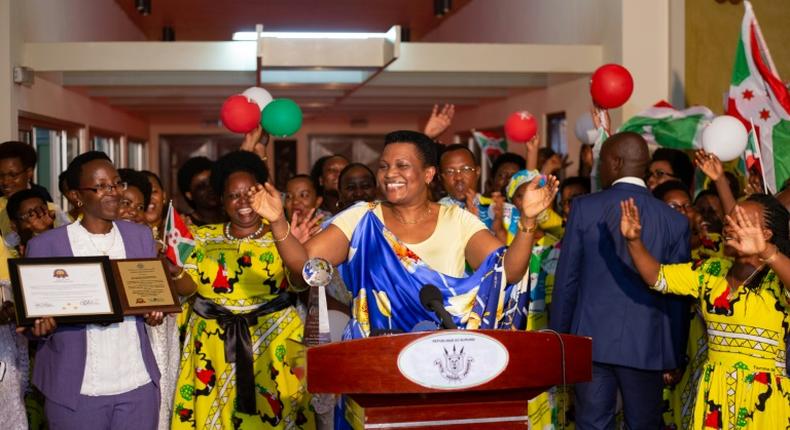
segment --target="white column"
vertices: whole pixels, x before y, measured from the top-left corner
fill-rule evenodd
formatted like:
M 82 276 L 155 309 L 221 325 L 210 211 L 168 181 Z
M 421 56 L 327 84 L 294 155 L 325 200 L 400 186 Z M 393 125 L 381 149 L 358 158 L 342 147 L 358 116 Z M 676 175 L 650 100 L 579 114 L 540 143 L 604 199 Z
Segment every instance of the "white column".
M 21 2 L 16 0 L 0 0 L 0 141 L 13 140 L 18 140 L 18 90 L 13 82 L 13 68 L 17 65 L 21 50 L 21 34 L 19 26 L 21 19 Z
M 622 108 L 611 111 L 613 124 L 616 128 L 625 120 L 662 99 L 670 101 L 672 97 L 672 71 L 678 70 L 682 72 L 684 65 L 682 61 L 683 53 L 684 33 L 670 35 L 670 29 L 675 31 L 678 26 L 682 27 L 684 0 L 604 0 L 602 4 L 605 9 L 606 24 L 602 35 L 604 62 L 621 64 L 629 70 L 634 79 L 634 91 L 629 101 Z M 671 52 L 679 44 L 681 49 Z
M 670 98 L 670 75 L 669 0 L 622 0 L 622 63 L 631 73 L 635 82 L 633 96 L 623 108 L 623 118 L 627 119 L 660 100 Z

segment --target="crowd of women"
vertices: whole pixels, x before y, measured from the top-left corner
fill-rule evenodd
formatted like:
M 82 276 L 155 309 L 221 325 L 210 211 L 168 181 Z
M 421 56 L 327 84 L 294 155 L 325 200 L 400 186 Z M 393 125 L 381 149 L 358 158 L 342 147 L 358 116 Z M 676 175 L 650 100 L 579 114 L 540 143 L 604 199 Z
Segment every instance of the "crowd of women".
M 453 108 L 435 109 L 423 132 L 396 131 L 384 136 L 384 148 L 374 169 L 336 154 L 317 160 L 310 174 L 292 176 L 282 191 L 271 186 L 259 129 L 247 135 L 239 150 L 213 160 L 201 156 L 186 161 L 177 172 L 177 187 L 188 207 L 185 217 L 196 245 L 181 266 L 167 264 L 182 304 L 182 313 L 167 315 L 155 312 L 112 324 L 58 325 L 53 318 L 37 319 L 32 327 L 16 328 L 11 291 L 5 281 L 0 322 L 0 419 L 4 428 L 100 429 L 249 428 L 313 429 L 321 421 L 294 360 L 301 346 L 306 285 L 300 274 L 307 259 L 319 257 L 338 267 L 341 288 L 329 292 L 350 314 L 345 339 L 407 332 L 436 318 L 419 304 L 419 290 L 425 283 L 439 286 L 445 306 L 459 329 L 535 330 L 550 327 L 554 280 L 563 251 L 580 245 L 563 237 L 576 204 L 591 192 L 592 148 L 583 145 L 576 177 L 565 159 L 534 140 L 525 145 L 525 156 L 507 152 L 493 161 L 491 177 L 482 185 L 480 163 L 468 146 L 443 144 L 435 139 L 451 124 Z M 640 210 L 632 199 L 621 202 L 619 235 L 631 256 L 630 267 L 657 293 L 691 296 L 687 311 L 692 321 L 684 339 L 685 361 L 665 374 L 664 425 L 669 428 L 784 428 L 790 420 L 790 381 L 785 370 L 786 342 L 790 324 L 790 239 L 788 235 L 788 190 L 775 197 L 761 193 L 760 183 L 746 182 L 709 154 L 657 149 L 637 179 L 657 198 L 686 218 L 691 259 L 678 265 L 656 260 L 642 242 Z M 116 168 L 104 153 L 92 151 L 76 156 L 59 178 L 60 191 L 70 205 L 59 209 L 46 189 L 32 182 L 37 153 L 21 141 L 0 143 L 0 223 L 2 256 L 48 257 L 107 256 L 112 259 L 155 258 L 166 250 L 164 226 L 169 199 L 157 174 Z M 573 405 L 569 393 L 556 389 L 529 402 L 530 422 L 536 427 L 573 425 Z M 720 333 L 725 325 L 737 328 L 748 343 L 729 343 Z M 709 187 L 694 191 L 694 166 L 708 178 Z M 342 412 L 334 414 L 335 428 L 347 427 Z M 610 148 L 611 168 L 619 162 Z M 9 279 L 2 263 L 0 279 Z

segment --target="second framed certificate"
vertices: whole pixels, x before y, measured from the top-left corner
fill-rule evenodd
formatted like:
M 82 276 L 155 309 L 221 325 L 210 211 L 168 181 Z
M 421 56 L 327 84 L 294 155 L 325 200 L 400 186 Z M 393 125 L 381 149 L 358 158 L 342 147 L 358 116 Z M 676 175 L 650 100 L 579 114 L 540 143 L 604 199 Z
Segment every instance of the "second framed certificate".
M 173 282 L 168 273 L 163 260 L 157 259 L 129 259 L 125 260 L 110 260 L 117 280 L 120 300 L 124 315 L 138 315 L 156 311 L 167 313 L 177 313 L 181 311 L 180 303 L 173 287 Z

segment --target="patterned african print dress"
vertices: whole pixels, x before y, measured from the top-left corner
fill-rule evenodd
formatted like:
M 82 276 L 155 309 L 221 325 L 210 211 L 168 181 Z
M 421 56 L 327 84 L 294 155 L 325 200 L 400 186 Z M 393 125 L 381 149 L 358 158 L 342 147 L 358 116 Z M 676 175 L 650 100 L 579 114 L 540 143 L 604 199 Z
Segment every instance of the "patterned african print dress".
M 288 363 L 299 348 L 289 340 L 302 341 L 303 323 L 292 306 L 261 316 L 249 323 L 254 379 L 254 405 L 258 412 L 251 414 L 240 412 L 236 375 L 239 359 L 238 349 L 235 362 L 229 363 L 226 359 L 225 340 L 230 330 L 224 330 L 218 320 L 199 316 L 196 305 L 187 324 L 175 397 L 172 424 L 173 429 L 314 429 L 314 421 L 305 387 Z M 184 266 L 198 286 L 198 302 L 203 298 L 236 315 L 249 312 L 286 294 L 287 284 L 281 259 L 274 245 L 270 232 L 255 240 L 228 240 L 223 233 L 223 225 L 207 225 L 195 230 L 196 247 Z
M 680 381 L 672 387 L 665 387 L 664 394 L 665 407 L 664 414 L 664 429 L 688 429 L 692 418 L 697 387 L 707 356 L 707 333 L 705 321 L 696 301 L 691 308 L 691 315 L 688 340 L 686 352 L 686 366 Z M 700 236 L 700 245 L 691 251 L 691 257 L 695 266 L 700 266 L 710 258 L 724 258 L 724 246 L 722 236 L 717 233 L 707 233 Z
M 694 296 L 697 300 L 706 326 L 708 351 L 694 395 L 694 408 L 688 428 L 701 429 L 785 429 L 790 425 L 790 380 L 786 375 L 785 341 L 790 323 L 790 300 L 788 293 L 772 271 L 767 274 L 758 289 L 741 288 L 731 294 L 725 276 L 733 263 L 725 259 L 711 258 L 696 269 L 692 263 L 661 266 L 659 279 L 654 287 L 658 292 Z

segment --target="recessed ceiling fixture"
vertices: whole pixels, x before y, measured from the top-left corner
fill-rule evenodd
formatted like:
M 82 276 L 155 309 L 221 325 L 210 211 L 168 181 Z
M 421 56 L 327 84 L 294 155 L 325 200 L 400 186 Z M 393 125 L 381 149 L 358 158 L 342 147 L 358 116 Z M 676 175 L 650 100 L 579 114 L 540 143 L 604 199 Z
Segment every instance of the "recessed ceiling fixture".
M 141 15 L 146 16 L 150 15 L 151 11 L 151 1 L 153 0 L 135 0 L 135 6 L 137 10 Z
M 448 13 L 449 13 L 452 8 L 452 0 L 434 0 L 434 14 L 437 18 L 441 18 Z
M 292 39 L 364 39 L 387 38 L 389 33 L 374 33 L 352 32 L 262 32 L 262 38 L 269 38 Z M 255 41 L 258 34 L 254 31 L 238 31 L 233 34 L 232 40 L 237 41 Z

